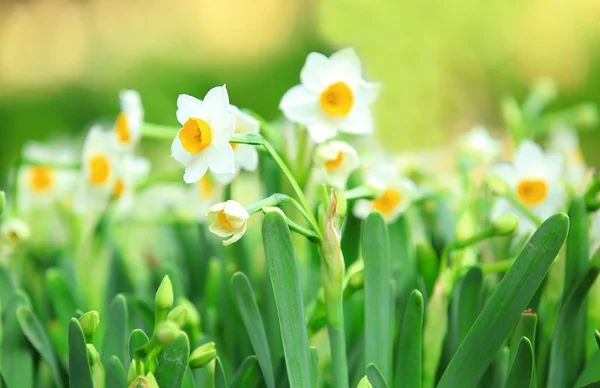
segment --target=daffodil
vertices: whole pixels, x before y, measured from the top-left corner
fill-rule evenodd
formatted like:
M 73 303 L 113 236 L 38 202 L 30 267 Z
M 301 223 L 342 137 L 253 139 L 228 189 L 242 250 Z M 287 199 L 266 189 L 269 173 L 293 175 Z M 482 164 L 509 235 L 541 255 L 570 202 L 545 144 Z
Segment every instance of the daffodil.
M 293 122 L 298 123 L 306 127 L 314 141 L 320 143 L 335 136 L 338 130 L 344 132 L 352 134 L 371 134 L 374 126 L 370 108 L 378 93 L 378 85 L 366 82 L 362 77 L 362 69 L 360 60 L 354 50 L 348 47 L 332 54 L 329 58 L 322 54 L 314 52 L 309 54 L 300 74 L 301 84 L 293 87 L 285 93 L 280 103 L 280 108 L 288 119 Z
M 216 204 L 211 207 L 207 213 L 206 216 L 210 224 L 209 228 L 211 232 L 220 237 L 229 239 L 223 241 L 223 245 L 227 246 L 239 240 L 244 234 L 246 230 L 246 226 L 249 215 L 248 211 L 237 201 L 229 200 L 228 201 Z
M 569 184 L 576 187 L 580 186 L 583 182 L 586 174 L 587 168 L 580 146 L 579 139 L 576 132 L 565 128 L 562 128 L 555 131 L 551 132 L 548 144 L 548 149 L 562 155 L 565 169 L 564 174 L 565 181 Z
M 115 122 L 115 136 L 117 145 L 119 149 L 131 150 L 139 141 L 141 136 L 141 127 L 143 123 L 144 113 L 139 93 L 134 90 L 122 90 L 119 95 L 121 110 Z
M 417 194 L 417 188 L 413 181 L 400 175 L 396 169 L 390 165 L 381 165 L 376 167 L 367 179 L 367 185 L 377 188 L 382 194 L 373 200 L 359 199 L 355 205 L 353 211 L 354 215 L 360 218 L 366 218 L 372 211 L 378 211 L 388 223 L 393 222 L 399 218 L 409 206 Z
M 31 236 L 31 232 L 29 227 L 26 222 L 19 218 L 11 218 L 4 221 L 0 226 L 0 238 L 2 242 L 10 246 L 15 247 L 20 245 L 28 240 Z
M 562 159 L 559 154 L 551 152 L 544 153 L 540 146 L 529 140 L 524 140 L 517 149 L 514 163 L 499 163 L 492 168 L 489 174 L 503 179 L 520 202 L 542 221 L 558 211 L 564 206 L 564 191 L 560 181 L 562 173 Z M 507 198 L 498 198 L 492 209 L 492 220 L 511 211 L 519 216 L 519 231 L 523 232 L 532 230 L 536 228 L 535 223 L 518 209 Z
M 216 179 L 222 184 L 228 184 L 239 174 L 242 169 L 248 171 L 255 171 L 258 166 L 258 151 L 253 145 L 230 143 L 233 150 L 235 173 L 214 174 Z M 252 133 L 256 134 L 260 132 L 260 122 L 251 116 L 243 112 L 235 106 L 231 105 L 230 110 L 231 114 L 235 117 L 235 133 L 242 134 L 247 134 Z
M 315 151 L 314 161 L 317 168 L 317 172 L 326 183 L 336 188 L 342 189 L 346 187 L 347 180 L 352 171 L 359 167 L 359 160 L 356 150 L 347 143 L 340 141 L 331 141 L 317 147 Z
M 459 148 L 461 153 L 475 164 L 488 164 L 497 161 L 501 153 L 501 144 L 500 140 L 493 137 L 489 134 L 485 127 L 478 125 L 467 132 L 461 135 L 459 141 Z
M 112 187 L 112 198 L 116 203 L 117 212 L 122 215 L 128 214 L 132 210 L 135 198 L 136 186 L 142 182 L 148 175 L 150 171 L 150 163 L 146 158 L 127 155 L 116 160 L 118 161 L 115 165 L 115 178 Z
M 70 167 L 75 163 L 74 154 L 71 147 L 67 144 L 56 143 L 47 145 L 34 142 L 26 144 L 23 150 L 23 157 L 27 162 L 19 168 L 17 179 L 18 191 L 18 204 L 20 212 L 47 207 L 53 202 L 65 198 L 72 190 L 76 178 L 75 173 Z
M 182 126 L 175 138 L 171 146 L 172 157 L 185 166 L 184 182 L 193 183 L 203 177 L 208 169 L 217 174 L 235 174 L 234 152 L 229 142 L 235 130 L 235 118 L 230 110 L 228 94 L 225 86 L 212 88 L 202 101 L 188 95 L 180 95 L 177 101 L 177 118 Z

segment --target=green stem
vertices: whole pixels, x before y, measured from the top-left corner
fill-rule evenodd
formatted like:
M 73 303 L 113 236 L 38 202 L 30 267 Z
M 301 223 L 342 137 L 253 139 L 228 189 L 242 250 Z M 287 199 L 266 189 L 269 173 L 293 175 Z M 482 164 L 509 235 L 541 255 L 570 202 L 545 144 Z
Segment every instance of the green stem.
M 540 227 L 543 221 L 536 215 L 525 205 L 510 191 L 505 197 L 536 225 L 536 227 Z
M 346 191 L 344 194 L 346 200 L 351 200 L 364 198 L 367 199 L 375 199 L 375 195 L 374 190 L 366 186 L 359 186 Z
M 507 272 L 514 262 L 514 258 L 508 259 L 492 262 L 486 263 L 481 263 L 481 268 L 484 273 L 498 273 Z
M 333 377 L 333 386 L 338 387 L 349 387 L 346 348 L 343 319 L 342 316 L 342 323 L 338 327 L 334 327 L 330 324 L 328 328 L 331 356 L 331 365 Z M 341 298 L 338 304 L 341 304 Z
M 494 236 L 493 230 L 487 230 L 466 239 L 454 241 L 446 245 L 443 251 L 441 259 L 441 263 L 440 274 L 448 266 L 449 256 L 451 251 L 463 249 L 480 242 L 483 240 Z
M 141 130 L 142 136 L 145 138 L 159 140 L 173 140 L 177 134 L 178 130 L 176 127 L 160 125 L 147 123 L 143 123 Z

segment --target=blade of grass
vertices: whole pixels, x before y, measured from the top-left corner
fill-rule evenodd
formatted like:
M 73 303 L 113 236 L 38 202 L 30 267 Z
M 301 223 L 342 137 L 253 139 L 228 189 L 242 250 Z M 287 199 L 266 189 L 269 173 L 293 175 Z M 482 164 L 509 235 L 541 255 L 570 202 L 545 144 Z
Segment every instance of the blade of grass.
M 365 323 L 366 364 L 374 363 L 379 369 L 387 382 L 389 378 L 390 347 L 391 297 L 390 286 L 391 270 L 390 247 L 388 231 L 381 213 L 373 212 L 363 221 L 362 234 L 362 255 L 364 263 Z
M 496 353 L 517 321 L 543 280 L 565 240 L 568 230 L 569 220 L 565 214 L 559 213 L 548 218 L 534 234 L 525 246 L 490 298 L 454 357 L 453 357 L 438 386 L 440 388 L 465 387 L 463 388 L 475 387 Z
M 407 387 L 420 388 L 422 384 L 422 341 L 423 319 L 424 307 L 422 294 L 418 290 L 414 290 L 410 295 L 406 308 L 402 325 L 400 336 L 396 362 L 396 368 L 394 378 L 394 386 L 398 388 Z
M 254 291 L 247 277 L 243 273 L 239 272 L 232 276 L 232 288 L 235 299 L 251 343 L 258 360 L 262 373 L 265 378 L 265 382 L 268 388 L 275 388 L 275 381 L 270 352 L 265 329 L 255 297 Z
M 371 363 L 366 367 L 366 375 L 373 388 L 387 388 L 387 385 L 383 376 L 380 371 L 375 364 Z
M 77 319 L 72 318 L 69 325 L 69 377 L 70 387 L 75 388 L 94 388 L 91 371 L 89 365 L 87 349 L 82 329 Z
M 505 388 L 521 387 L 524 388 L 530 387 L 533 380 L 534 372 L 534 365 L 532 344 L 527 337 L 522 337 L 519 343 L 518 350 L 508 376 L 505 386 Z
M 123 365 L 129 365 L 129 357 L 127 356 L 128 336 L 128 316 L 127 303 L 123 295 L 119 293 L 113 300 L 110 305 L 107 313 L 106 326 L 106 332 L 103 343 L 102 352 L 102 363 L 105 365 L 109 364 L 112 357 L 117 356 Z
M 156 378 L 159 386 L 165 387 L 180 388 L 183 383 L 183 379 L 187 368 L 190 351 L 190 345 L 186 332 L 180 331 L 178 336 L 173 343 L 165 347 L 159 355 L 158 358 L 158 365 L 156 371 Z
M 289 381 L 292 388 L 307 388 L 311 386 L 311 380 L 310 359 L 307 332 L 305 321 L 304 307 L 298 274 L 296 256 L 290 232 L 283 216 L 277 212 L 270 212 L 265 215 L 263 222 L 263 241 L 268 270 L 274 294 L 282 335 L 285 358 Z

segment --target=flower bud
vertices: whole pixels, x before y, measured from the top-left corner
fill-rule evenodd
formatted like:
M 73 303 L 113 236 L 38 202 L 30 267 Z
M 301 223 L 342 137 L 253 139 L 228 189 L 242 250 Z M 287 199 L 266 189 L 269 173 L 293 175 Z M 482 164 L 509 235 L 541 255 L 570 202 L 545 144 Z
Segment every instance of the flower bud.
M 167 320 L 171 321 L 177 324 L 180 328 L 184 326 L 187 314 L 187 310 L 185 306 L 181 305 L 179 305 L 171 311 L 169 313 L 167 316 Z
M 0 215 L 2 214 L 5 208 L 6 204 L 6 197 L 5 192 L 0 190 Z
M 128 370 L 127 377 L 127 382 L 128 384 L 132 384 L 136 379 L 137 375 L 136 364 L 136 360 L 134 359 L 132 359 Z
M 488 188 L 492 193 L 493 195 L 503 197 L 507 196 L 509 192 L 509 187 L 507 183 L 501 178 L 497 176 L 489 175 L 485 177 L 485 183 Z
M 186 316 L 184 326 L 199 328 L 201 322 L 201 318 L 199 313 L 195 306 L 187 299 L 183 298 L 179 298 L 179 303 L 183 306 L 185 306 L 186 312 Z
M 364 376 L 359 382 L 357 386 L 357 388 L 372 388 L 372 386 L 370 382 L 367 377 L 368 376 Z
M 146 385 L 150 388 L 159 388 L 159 386 L 155 377 L 153 373 L 152 372 L 148 372 L 148 373 L 146 376 L 146 381 L 148 385 Z
M 156 293 L 155 300 L 155 305 L 157 310 L 169 310 L 172 308 L 174 301 L 173 290 L 171 282 L 169 276 L 165 275 Z
M 92 311 L 87 312 L 80 317 L 79 320 L 82 330 L 86 339 L 90 339 L 99 325 L 100 321 L 100 317 L 98 312 L 94 310 L 90 310 Z
M 189 360 L 189 364 L 190 368 L 195 369 L 201 368 L 205 366 L 209 363 L 216 357 L 217 353 L 214 342 L 211 342 L 204 344 L 194 350 L 191 355 Z
M 179 328 L 176 323 L 168 320 L 160 323 L 155 329 L 154 334 L 158 343 L 162 346 L 166 346 L 172 343 L 176 339 L 179 334 Z
M 93 344 L 86 344 L 86 348 L 87 352 L 88 360 L 89 365 L 92 366 L 95 364 L 97 356 L 97 352 Z
M 212 233 L 222 238 L 227 238 L 222 244 L 226 246 L 238 241 L 244 234 L 246 230 L 247 221 L 249 217 L 249 213 L 238 201 L 229 200 L 228 201 L 214 205 L 210 208 L 206 215 L 207 219 L 210 224 L 209 229 Z
M 457 223 L 456 232 L 456 236 L 457 240 L 464 240 L 468 239 L 473 236 L 476 232 L 476 224 L 472 214 L 467 211 L 460 215 Z
M 128 388 L 151 388 L 151 386 L 147 380 L 146 377 L 142 376 L 138 376 L 129 384 Z
M 496 219 L 492 223 L 492 228 L 495 235 L 500 236 L 505 236 L 514 233 L 517 229 L 519 225 L 519 219 L 515 214 L 511 213 L 507 213 L 502 215 Z

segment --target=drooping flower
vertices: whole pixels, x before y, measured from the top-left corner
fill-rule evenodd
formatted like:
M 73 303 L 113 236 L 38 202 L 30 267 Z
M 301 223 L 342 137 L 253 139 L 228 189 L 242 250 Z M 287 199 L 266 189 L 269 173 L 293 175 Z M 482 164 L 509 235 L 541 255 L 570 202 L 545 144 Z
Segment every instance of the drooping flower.
M 359 160 L 356 150 L 347 143 L 340 141 L 332 141 L 316 147 L 314 159 L 318 173 L 326 183 L 336 188 L 345 189 L 349 175 L 359 166 Z
M 388 223 L 396 221 L 404 212 L 415 198 L 417 194 L 417 188 L 413 181 L 400 175 L 396 169 L 390 165 L 381 165 L 376 167 L 372 173 L 367 178 L 367 185 L 377 187 L 382 194 L 377 198 L 373 200 L 362 199 L 357 201 L 353 210 L 354 215 L 363 219 L 367 217 L 372 211 L 378 211 Z
M 223 245 L 227 246 L 239 240 L 244 235 L 249 214 L 245 208 L 237 201 L 230 200 L 213 205 L 206 214 L 209 224 L 210 222 L 209 230 L 217 236 L 228 239 L 223 241 Z
M 473 162 L 472 164 L 488 164 L 497 161 L 501 153 L 501 144 L 500 140 L 493 137 L 489 134 L 485 127 L 478 125 L 467 132 L 461 135 L 459 141 L 459 148 L 462 155 L 463 155 Z
M 564 178 L 567 183 L 576 187 L 580 186 L 583 182 L 587 169 L 580 146 L 579 139 L 576 132 L 565 128 L 562 128 L 555 131 L 551 132 L 548 143 L 548 149 L 562 155 L 564 162 L 565 171 L 564 172 Z
M 255 147 L 251 145 L 243 144 L 230 143 L 233 150 L 235 173 L 215 174 L 215 178 L 222 184 L 228 184 L 239 174 L 242 169 L 248 171 L 255 171 L 258 166 L 258 153 Z M 235 118 L 235 133 L 242 134 L 252 133 L 257 134 L 260 132 L 260 123 L 251 116 L 243 112 L 238 108 L 236 106 L 230 105 L 230 111 Z
M 562 171 L 562 159 L 559 154 L 551 152 L 544 153 L 540 146 L 529 140 L 524 140 L 517 149 L 514 163 L 503 162 L 496 165 L 492 168 L 489 174 L 503 179 L 519 200 L 533 212 L 539 219 L 544 220 L 561 209 L 564 205 L 564 190 L 560 182 Z M 492 209 L 492 220 L 504 214 L 511 212 L 519 215 L 519 231 L 523 232 L 535 229 L 536 225 L 505 198 L 498 198 Z
M 352 134 L 368 134 L 373 132 L 373 122 L 370 107 L 377 96 L 379 87 L 375 84 L 366 82 L 362 77 L 362 69 L 360 60 L 354 50 L 348 47 L 332 54 L 329 58 L 322 54 L 313 52 L 309 54 L 300 74 L 301 84 L 293 87 L 285 93 L 280 103 L 280 108 L 290 121 L 305 125 L 314 141 L 320 143 L 335 136 L 338 130 Z
M 115 121 L 115 137 L 118 149 L 130 150 L 139 142 L 141 135 L 141 127 L 143 123 L 144 113 L 139 93 L 134 90 L 122 90 L 119 95 L 121 110 Z
M 177 118 L 182 127 L 173 141 L 171 149 L 172 157 L 185 166 L 184 182 L 189 183 L 197 182 L 205 174 L 208 169 L 217 174 L 235 173 L 234 153 L 229 141 L 235 130 L 235 117 L 230 113 L 228 93 L 225 86 L 210 89 L 203 101 L 187 95 L 180 95 L 177 102 L 178 107 Z

